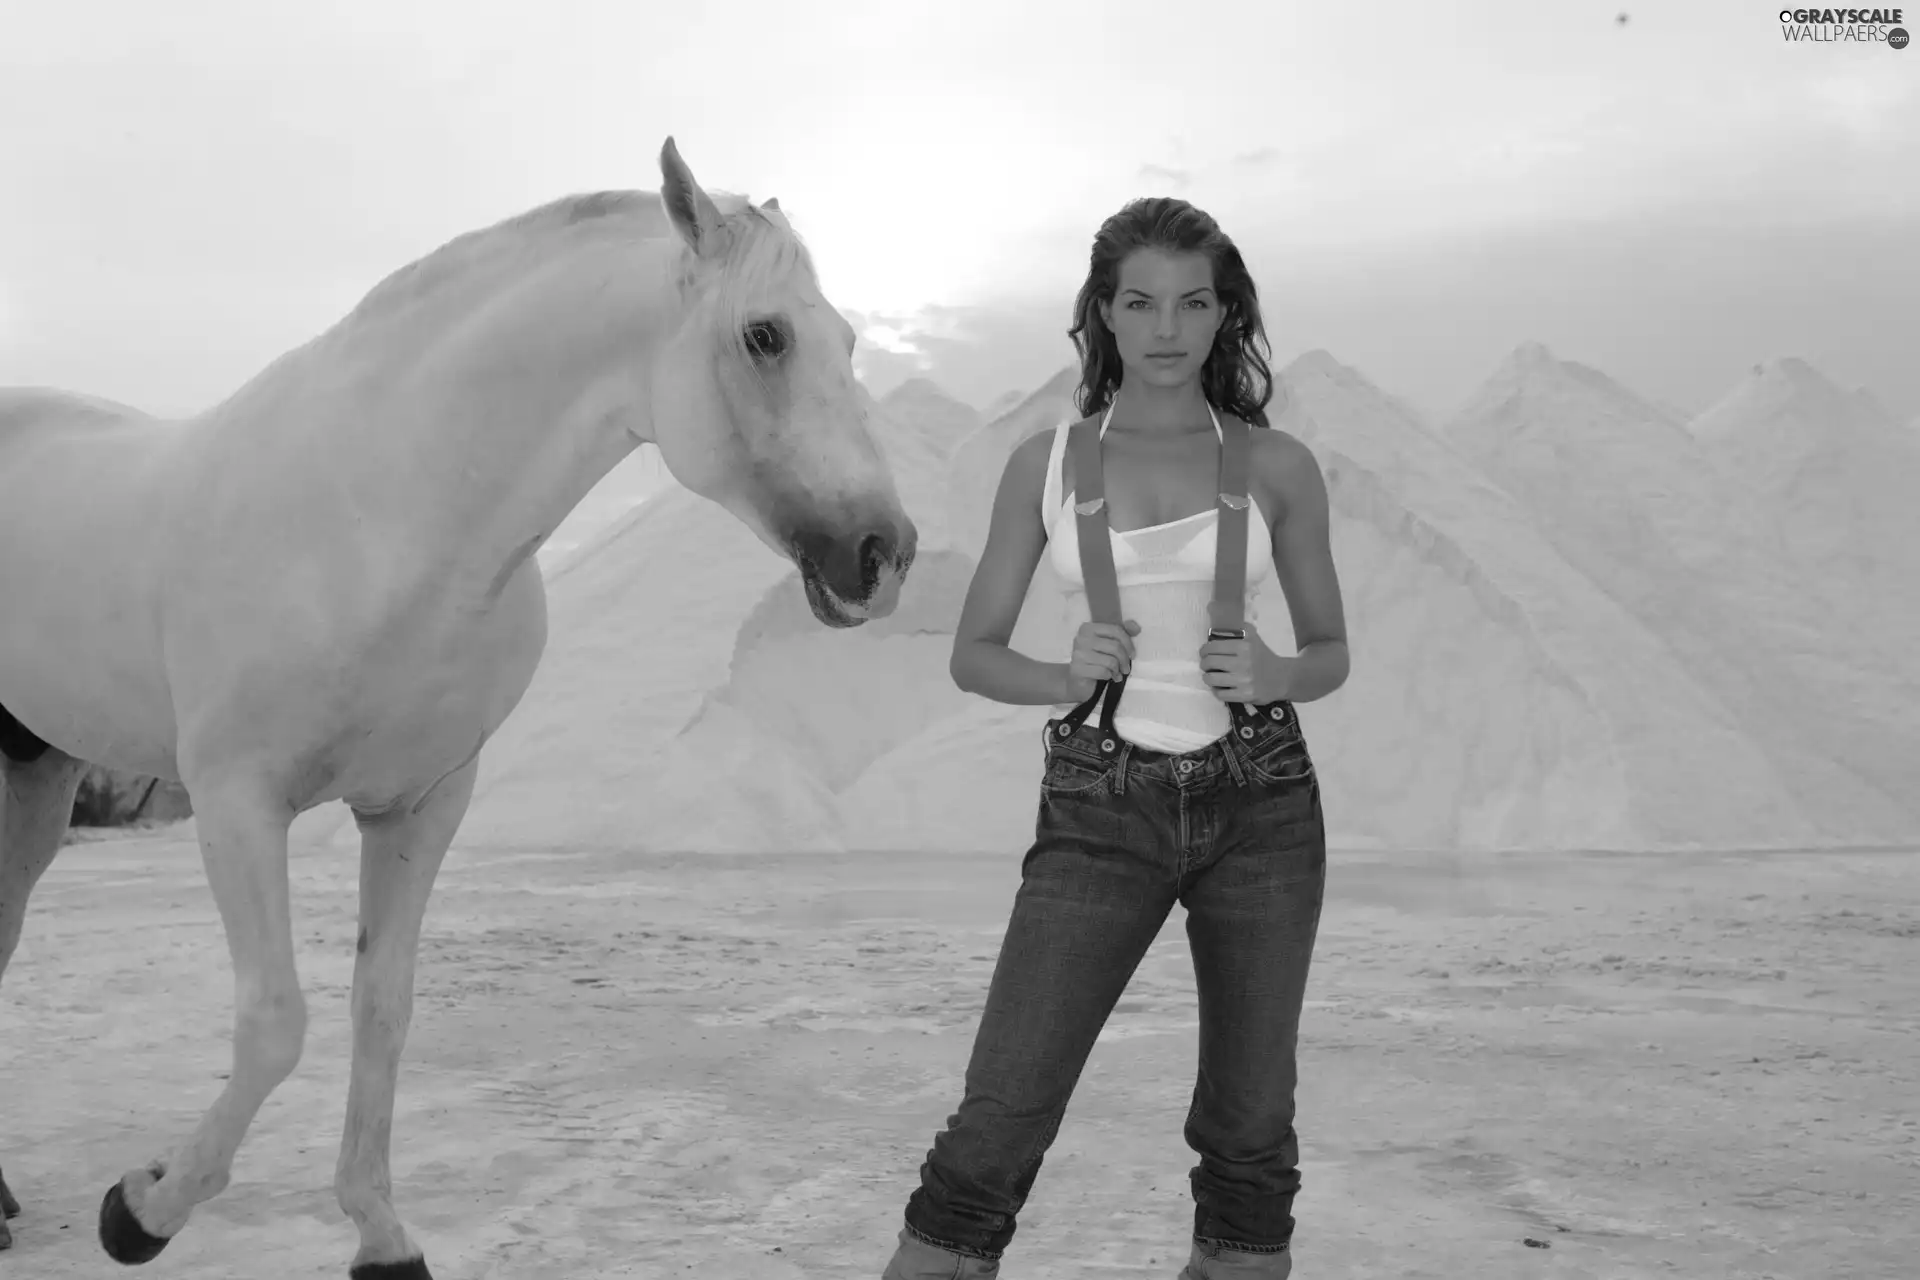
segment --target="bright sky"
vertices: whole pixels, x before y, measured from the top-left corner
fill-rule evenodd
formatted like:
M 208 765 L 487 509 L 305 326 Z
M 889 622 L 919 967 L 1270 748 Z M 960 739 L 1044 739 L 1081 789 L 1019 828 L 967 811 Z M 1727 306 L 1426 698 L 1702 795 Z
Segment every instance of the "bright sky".
M 1129 197 L 1171 192 L 1207 208 L 1240 243 L 1261 286 L 1277 363 L 1320 346 L 1425 408 L 1448 411 L 1518 342 L 1535 338 L 1651 394 L 1700 409 L 1755 360 L 1799 354 L 1850 385 L 1867 383 L 1905 416 L 1919 414 L 1920 49 L 1785 41 L 1774 7 L 1742 0 L 1635 5 L 1587 0 L 1174 5 L 1123 0 L 840 0 L 662 4 L 656 0 L 403 0 L 315 5 L 278 0 L 66 0 L 8 6 L 0 52 L 0 382 L 68 385 L 173 414 L 201 409 L 336 318 L 382 275 L 461 232 L 574 190 L 657 186 L 656 152 L 670 132 L 703 183 L 780 200 L 813 249 L 829 297 L 868 331 L 860 365 L 877 390 L 921 370 L 974 404 L 1035 383 L 1072 358 L 1064 334 L 1094 228 Z

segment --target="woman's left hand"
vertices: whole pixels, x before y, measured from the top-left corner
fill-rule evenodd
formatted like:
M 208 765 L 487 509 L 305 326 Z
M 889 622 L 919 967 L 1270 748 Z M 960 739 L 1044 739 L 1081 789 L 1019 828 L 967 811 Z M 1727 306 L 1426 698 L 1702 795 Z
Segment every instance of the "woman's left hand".
M 1253 627 L 1247 626 L 1245 639 L 1209 639 L 1200 647 L 1199 654 L 1203 677 L 1217 699 L 1225 703 L 1237 702 L 1263 705 L 1287 698 L 1295 659 L 1276 654 L 1261 639 Z

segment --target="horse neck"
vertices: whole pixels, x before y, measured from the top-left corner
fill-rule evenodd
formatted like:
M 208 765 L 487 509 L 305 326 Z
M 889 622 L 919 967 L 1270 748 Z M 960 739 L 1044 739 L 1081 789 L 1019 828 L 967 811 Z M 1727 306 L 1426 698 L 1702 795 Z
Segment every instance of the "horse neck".
M 648 398 L 644 372 L 670 318 L 641 298 L 610 311 L 607 290 L 569 289 L 553 280 L 513 283 L 359 329 L 339 332 L 304 354 L 321 363 L 288 384 L 297 399 L 316 383 L 333 388 L 315 407 L 270 410 L 276 428 L 306 433 L 305 441 L 277 441 L 283 459 L 302 458 L 340 478 L 352 502 L 352 520 L 392 541 L 395 552 L 443 585 L 484 584 L 495 591 L 504 571 L 533 553 L 599 480 L 639 444 L 629 427 L 644 418 Z

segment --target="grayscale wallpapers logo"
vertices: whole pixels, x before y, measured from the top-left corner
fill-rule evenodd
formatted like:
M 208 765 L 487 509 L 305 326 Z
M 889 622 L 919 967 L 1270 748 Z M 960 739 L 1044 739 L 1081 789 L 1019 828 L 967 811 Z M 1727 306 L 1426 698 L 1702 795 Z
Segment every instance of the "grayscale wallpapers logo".
M 1786 41 L 1817 44 L 1846 42 L 1859 43 L 1883 42 L 1893 49 L 1903 49 L 1909 44 L 1909 33 L 1900 25 L 1904 20 L 1902 9 L 1806 8 L 1779 10 L 1778 17 Z

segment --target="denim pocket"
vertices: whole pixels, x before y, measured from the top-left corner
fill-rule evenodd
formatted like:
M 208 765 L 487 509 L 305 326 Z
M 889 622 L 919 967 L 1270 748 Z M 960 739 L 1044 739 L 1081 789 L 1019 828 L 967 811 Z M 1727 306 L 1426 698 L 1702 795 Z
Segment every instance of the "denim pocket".
M 1092 792 L 1107 782 L 1115 765 L 1111 760 L 1096 761 L 1073 751 L 1056 748 L 1048 753 L 1042 780 L 1042 791 L 1051 796 L 1070 796 Z
M 1276 732 L 1258 733 L 1252 742 L 1245 744 L 1243 757 L 1249 772 L 1255 779 L 1270 785 L 1297 785 L 1313 781 L 1316 772 L 1301 731 L 1295 725 Z

